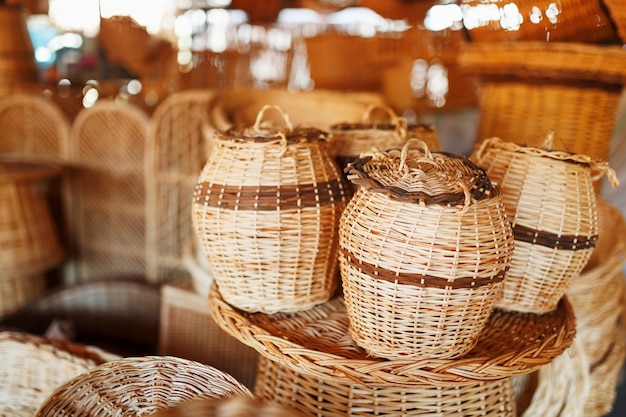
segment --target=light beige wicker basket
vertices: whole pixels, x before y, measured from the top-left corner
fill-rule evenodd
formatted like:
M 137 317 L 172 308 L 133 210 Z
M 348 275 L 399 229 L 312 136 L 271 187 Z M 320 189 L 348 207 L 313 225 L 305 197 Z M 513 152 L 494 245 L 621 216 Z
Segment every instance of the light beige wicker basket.
M 192 222 L 202 250 L 223 296 L 236 307 L 249 311 L 273 312 L 302 310 L 324 302 L 332 296 L 338 284 L 338 223 L 346 198 L 346 183 L 338 167 L 326 150 L 326 132 L 310 128 L 293 128 L 287 116 L 280 107 L 268 105 L 259 112 L 256 122 L 252 127 L 216 132 L 215 147 L 198 180 L 192 211 Z M 284 126 L 266 126 L 265 112 L 276 110 L 284 119 Z
M 256 398 L 279 403 L 296 409 L 307 415 L 321 417 L 350 416 L 461 416 L 471 416 L 516 417 L 512 383 L 510 377 L 493 381 L 475 381 L 463 385 L 447 387 L 429 385 L 408 387 L 377 385 L 367 385 L 360 383 L 344 383 L 331 378 L 323 379 L 289 369 L 278 362 L 262 357 L 259 362 L 258 374 L 254 392 Z
M 349 179 L 360 186 L 343 213 L 340 224 L 340 259 L 342 282 L 352 336 L 357 344 L 373 355 L 386 358 L 459 357 L 471 350 L 491 313 L 513 253 L 513 236 L 499 189 L 490 182 L 484 171 L 464 157 L 431 152 L 423 141 L 409 139 L 401 150 L 374 151 L 350 164 L 347 170 Z
M 42 404 L 34 416 L 38 417 L 51 416 L 97 417 L 120 416 L 130 417 L 151 414 L 159 410 L 177 405 L 190 400 L 236 396 L 251 396 L 250 391 L 231 376 L 215 368 L 192 361 L 170 356 L 144 356 L 142 357 L 129 357 L 105 363 L 75 377 L 58 387 Z
M 74 377 L 90 370 L 107 361 L 120 358 L 96 347 L 68 342 L 56 341 L 32 334 L 13 331 L 0 332 L 0 362 L 3 364 L 0 369 L 0 416 L 15 417 L 32 417 L 39 407 L 56 388 Z
M 153 414 L 153 417 L 304 417 L 308 415 L 300 413 L 290 406 L 281 405 L 276 403 L 243 397 L 230 397 L 226 398 L 221 398 L 189 401 L 167 409 L 160 410 Z
M 496 309 L 490 317 L 474 348 L 464 357 L 456 359 L 427 358 L 390 360 L 373 357 L 356 345 L 349 332 L 349 322 L 343 297 L 337 296 L 325 303 L 305 311 L 290 314 L 278 313 L 271 315 L 244 312 L 234 308 L 223 300 L 215 284 L 209 297 L 209 304 L 213 318 L 221 328 L 245 344 L 254 348 L 262 355 L 291 369 L 314 377 L 347 383 L 357 382 L 373 386 L 381 385 L 405 387 L 430 385 L 445 386 L 463 385 L 469 382 L 500 379 L 532 373 L 553 360 L 571 346 L 575 335 L 575 318 L 570 303 L 564 298 L 555 311 L 541 315 L 511 312 Z
M 598 230 L 597 217 L 597 201 L 593 183 L 606 173 L 614 185 L 619 185 L 614 172 L 605 161 L 594 159 L 585 155 L 553 150 L 554 135 L 549 134 L 541 147 L 523 146 L 497 138 L 486 139 L 471 157 L 476 164 L 483 167 L 492 180 L 499 183 L 502 189 L 503 200 L 515 234 L 515 248 L 511 265 L 506 277 L 504 287 L 496 307 L 511 310 L 535 313 L 544 313 L 553 309 L 564 294 L 573 279 L 580 274 L 590 258 L 597 239 Z

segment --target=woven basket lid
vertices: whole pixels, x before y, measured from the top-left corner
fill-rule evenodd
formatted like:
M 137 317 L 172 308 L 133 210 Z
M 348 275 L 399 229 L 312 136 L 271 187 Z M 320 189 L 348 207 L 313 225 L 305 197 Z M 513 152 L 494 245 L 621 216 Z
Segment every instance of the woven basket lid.
M 414 138 L 408 140 L 402 149 L 392 149 L 385 151 L 374 150 L 368 154 L 365 154 L 346 167 L 345 171 L 352 182 L 362 186 L 372 192 L 382 193 L 400 201 L 415 203 L 450 205 L 463 204 L 466 208 L 472 202 L 489 195 L 495 189 L 484 170 L 473 163 L 464 155 L 455 155 L 443 152 L 431 152 L 423 141 Z M 418 147 L 412 148 L 415 143 Z
M 537 147 L 517 144 L 513 142 L 505 141 L 497 137 L 488 138 L 483 141 L 472 159 L 479 161 L 484 159 L 488 150 L 493 149 L 497 151 L 517 153 L 532 158 L 546 158 L 561 162 L 587 166 L 590 170 L 591 175 L 593 180 L 599 180 L 603 175 L 607 175 L 607 178 L 613 187 L 619 187 L 619 181 L 615 172 L 609 165 L 607 161 L 591 157 L 587 155 L 558 150 L 554 149 L 555 133 L 551 131 L 547 135 L 541 146 Z
M 214 137 L 219 140 L 233 141 L 239 143 L 260 143 L 264 144 L 273 143 L 281 143 L 285 148 L 288 144 L 297 143 L 302 143 L 320 141 L 326 142 L 328 139 L 328 132 L 319 129 L 308 127 L 294 127 L 287 113 L 280 107 L 276 105 L 266 105 L 261 108 L 253 125 L 244 127 L 234 126 L 225 131 L 216 131 Z M 278 113 L 281 123 L 277 122 L 276 118 L 269 118 L 268 110 L 273 110 Z

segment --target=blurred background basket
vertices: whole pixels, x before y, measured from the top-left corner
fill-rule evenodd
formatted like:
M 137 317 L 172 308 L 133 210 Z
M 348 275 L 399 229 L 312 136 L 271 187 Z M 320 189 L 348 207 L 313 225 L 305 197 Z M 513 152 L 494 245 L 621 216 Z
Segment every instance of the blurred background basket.
M 593 185 L 605 172 L 617 185 L 614 174 L 606 162 L 583 155 L 557 151 L 553 149 L 554 136 L 548 135 L 541 147 L 523 146 L 497 138 L 485 139 L 478 150 L 472 154 L 472 159 L 485 169 L 490 178 L 501 186 L 508 217 L 513 227 L 515 238 L 515 249 L 503 290 L 495 307 L 511 310 L 541 314 L 554 309 L 573 279 L 579 275 L 591 257 L 598 236 L 597 211 L 597 200 Z
M 330 379 L 319 378 L 287 368 L 279 363 L 265 357 L 260 357 L 254 393 L 256 398 L 289 406 L 305 414 L 321 417 L 348 416 L 407 416 L 458 415 L 469 416 L 475 413 L 486 416 L 516 417 L 514 395 L 511 378 L 507 378 L 493 381 L 475 381 L 462 385 L 450 387 L 441 387 L 434 385 L 407 387 L 380 384 L 367 385 L 356 382 L 350 384 Z
M 491 184 L 484 171 L 463 157 L 431 152 L 423 141 L 410 138 L 400 150 L 372 151 L 349 165 L 348 178 L 360 187 L 345 209 L 340 222 L 340 260 L 343 288 L 352 336 L 356 343 L 374 356 L 389 358 L 459 357 L 471 350 L 491 313 L 513 253 L 513 236 L 499 189 Z
M 107 361 L 119 359 L 117 356 L 95 347 L 63 341 L 57 341 L 32 334 L 14 331 L 2 331 L 0 335 L 0 361 L 3 365 L 0 370 L 0 415 L 15 417 L 32 417 L 39 407 L 55 389 L 74 377 L 90 370 Z
M 338 222 L 347 197 L 345 181 L 335 162 L 326 150 L 327 133 L 313 128 L 294 128 L 287 114 L 280 107 L 269 105 L 261 109 L 253 126 L 245 128 L 234 128 L 225 132 L 216 132 L 216 145 L 199 178 L 194 197 L 192 220 L 199 244 L 221 293 L 233 305 L 244 310 L 271 313 L 303 310 L 326 301 L 333 295 L 338 283 Z M 274 125 L 270 118 L 264 119 L 267 112 L 276 113 L 283 118 L 282 124 Z
M 191 400 L 235 396 L 251 396 L 250 391 L 231 376 L 215 368 L 192 361 L 170 356 L 145 356 L 123 358 L 105 363 L 73 378 L 57 388 L 43 403 L 35 415 L 38 417 L 63 415 L 76 417 L 141 416 Z

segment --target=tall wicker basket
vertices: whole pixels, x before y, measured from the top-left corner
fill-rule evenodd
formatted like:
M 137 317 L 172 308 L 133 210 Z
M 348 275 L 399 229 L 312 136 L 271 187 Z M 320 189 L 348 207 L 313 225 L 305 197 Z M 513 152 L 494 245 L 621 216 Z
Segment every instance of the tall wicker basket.
M 340 223 L 340 260 L 342 281 L 352 336 L 357 344 L 375 356 L 390 358 L 440 357 L 449 358 L 461 356 L 472 349 L 492 310 L 513 253 L 513 236 L 499 189 L 490 182 L 484 171 L 462 156 L 453 156 L 443 153 L 431 153 L 425 143 L 416 139 L 409 139 L 401 150 L 373 152 L 349 165 L 349 178 L 360 187 L 347 206 Z
M 194 230 L 220 291 L 228 302 L 243 310 L 269 313 L 299 311 L 324 302 L 332 296 L 338 284 L 338 223 L 346 201 L 346 184 L 338 166 L 326 150 L 327 133 L 316 129 L 292 127 L 288 116 L 280 107 L 268 105 L 262 108 L 253 127 L 235 128 L 215 134 L 215 147 L 200 176 L 194 197 L 192 210 Z M 284 117 L 284 126 L 264 123 L 265 113 L 273 109 Z
M 522 146 L 496 138 L 486 139 L 471 157 L 477 164 L 485 168 L 490 178 L 501 185 L 505 204 L 515 234 L 515 251 L 497 307 L 509 310 L 541 314 L 553 310 L 573 279 L 580 274 L 590 258 L 598 236 L 597 201 L 593 183 L 605 173 L 617 185 L 617 178 L 606 162 L 585 155 L 553 150 L 554 135 L 549 134 L 541 147 Z

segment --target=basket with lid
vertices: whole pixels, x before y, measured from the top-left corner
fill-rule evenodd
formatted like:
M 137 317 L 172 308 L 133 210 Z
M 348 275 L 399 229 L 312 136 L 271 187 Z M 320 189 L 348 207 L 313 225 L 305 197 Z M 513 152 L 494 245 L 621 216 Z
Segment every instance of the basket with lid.
M 339 219 L 346 202 L 346 183 L 336 163 L 326 150 L 328 133 L 317 129 L 293 127 L 286 112 L 276 106 L 264 106 L 260 111 L 254 125 L 215 133 L 213 150 L 200 175 L 193 199 L 192 222 L 202 251 L 210 267 L 221 294 L 227 302 L 243 310 L 269 313 L 299 311 L 327 301 L 333 295 L 338 283 L 338 233 Z M 282 123 L 267 123 L 267 112 L 273 110 L 283 118 Z
M 355 123 L 347 122 L 332 124 L 329 130 L 332 137 L 332 151 L 341 169 L 358 158 L 362 153 L 370 151 L 372 148 L 385 149 L 402 146 L 408 138 L 415 137 L 425 141 L 431 151 L 438 151 L 442 149 L 437 132 L 433 124 L 409 124 L 406 118 L 398 115 L 389 107 L 383 104 L 374 103 L 368 106 L 363 114 L 361 121 Z
M 553 150 L 554 134 L 550 132 L 540 147 L 519 145 L 496 137 L 485 139 L 471 157 L 476 163 L 484 168 L 491 179 L 500 183 L 505 204 L 513 228 L 515 239 L 515 249 L 502 294 L 496 304 L 499 308 L 515 311 L 541 314 L 553 310 L 573 279 L 580 274 L 592 255 L 598 236 L 598 219 L 597 198 L 594 188 L 594 182 L 606 174 L 614 186 L 619 185 L 614 171 L 610 169 L 607 162 L 581 154 Z
M 340 222 L 340 268 L 351 334 L 354 341 L 372 355 L 390 359 L 427 357 L 448 358 L 459 357 L 471 350 L 492 311 L 513 252 L 513 236 L 498 186 L 491 183 L 484 171 L 464 156 L 430 151 L 423 141 L 410 138 L 401 150 L 375 151 L 356 160 L 347 167 L 350 181 L 360 186 L 345 209 Z

